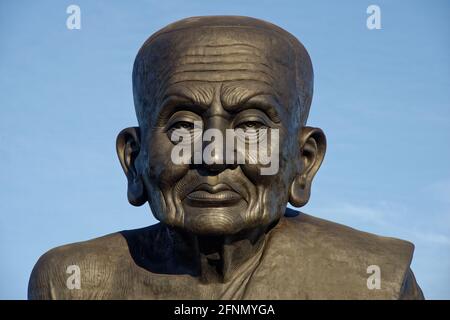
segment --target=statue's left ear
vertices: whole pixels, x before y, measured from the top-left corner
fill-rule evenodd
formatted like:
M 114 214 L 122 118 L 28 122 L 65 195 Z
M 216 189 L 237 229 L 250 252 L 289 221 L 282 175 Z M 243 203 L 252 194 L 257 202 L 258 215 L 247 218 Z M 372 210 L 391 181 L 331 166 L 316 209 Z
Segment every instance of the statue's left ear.
M 135 206 L 142 206 L 147 200 L 147 196 L 142 177 L 136 167 L 136 159 L 140 151 L 140 131 L 138 127 L 130 127 L 121 131 L 118 136 L 116 142 L 116 149 L 118 157 L 128 181 L 128 201 Z
M 290 187 L 290 192 L 289 201 L 293 206 L 298 207 L 304 206 L 309 201 L 312 181 L 324 158 L 326 150 L 326 137 L 322 130 L 318 128 L 308 127 L 303 127 L 300 138 L 300 148 L 302 164 L 301 172 L 298 173 L 294 179 Z

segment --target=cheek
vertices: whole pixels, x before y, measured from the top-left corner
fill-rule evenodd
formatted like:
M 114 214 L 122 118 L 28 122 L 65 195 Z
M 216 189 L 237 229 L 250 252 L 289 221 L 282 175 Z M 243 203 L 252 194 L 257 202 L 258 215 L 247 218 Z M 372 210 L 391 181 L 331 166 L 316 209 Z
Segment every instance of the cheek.
M 148 143 L 148 176 L 151 182 L 161 187 L 166 186 L 173 186 L 173 184 L 182 178 L 188 171 L 190 165 L 184 165 L 174 164 L 171 158 L 172 148 L 174 146 L 165 133 L 155 133 Z
M 271 159 L 278 161 L 278 170 L 272 175 L 261 175 L 261 168 L 267 166 L 246 164 L 241 166 L 242 171 L 247 177 L 257 188 L 257 201 L 250 211 L 255 210 L 261 213 L 257 215 L 255 212 L 250 212 L 249 216 L 255 219 L 263 218 L 270 222 L 284 212 L 283 209 L 287 203 L 289 198 L 289 188 L 295 176 L 296 168 L 299 161 L 297 144 L 294 138 L 280 130 L 277 159 Z
M 252 164 L 246 163 L 241 165 L 242 170 L 247 177 L 256 185 L 265 186 L 270 189 L 284 187 L 284 185 L 289 184 L 293 177 L 292 175 L 299 159 L 295 141 L 292 137 L 292 135 L 288 135 L 284 129 L 279 129 L 277 139 L 271 138 L 268 144 L 271 150 L 271 153 L 265 153 L 265 158 L 270 160 L 269 164 Z

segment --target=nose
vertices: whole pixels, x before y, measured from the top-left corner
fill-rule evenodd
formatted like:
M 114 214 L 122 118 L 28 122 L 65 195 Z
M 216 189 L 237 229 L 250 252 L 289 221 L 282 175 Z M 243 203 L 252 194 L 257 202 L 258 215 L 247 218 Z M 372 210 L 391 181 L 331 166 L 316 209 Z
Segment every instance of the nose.
M 203 164 L 204 168 L 210 171 L 217 172 L 225 170 L 228 166 L 226 163 L 226 150 L 225 145 L 226 141 L 226 130 L 229 126 L 229 122 L 224 116 L 220 115 L 215 115 L 208 118 L 205 124 L 204 138 L 203 145 Z

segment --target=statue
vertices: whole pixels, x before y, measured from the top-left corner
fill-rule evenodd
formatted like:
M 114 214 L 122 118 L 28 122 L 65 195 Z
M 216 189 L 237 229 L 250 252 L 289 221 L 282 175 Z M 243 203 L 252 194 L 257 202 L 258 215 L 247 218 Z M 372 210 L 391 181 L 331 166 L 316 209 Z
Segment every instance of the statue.
M 422 299 L 423 295 L 410 268 L 414 245 L 406 241 L 378 236 L 314 217 L 286 207 L 288 203 L 295 207 L 305 206 L 310 197 L 311 183 L 325 156 L 326 140 L 322 129 L 305 126 L 313 94 L 313 71 L 310 57 L 301 43 L 286 31 L 270 23 L 247 17 L 215 16 L 188 18 L 169 25 L 151 36 L 138 52 L 133 68 L 133 87 L 134 101 L 139 127 L 125 128 L 117 137 L 117 154 L 128 181 L 128 198 L 131 205 L 139 206 L 148 202 L 159 223 L 142 229 L 122 231 L 88 241 L 66 245 L 50 250 L 39 259 L 30 277 L 28 295 L 30 299 Z M 80 277 L 77 288 L 68 288 L 68 266 L 77 266 Z M 370 268 L 379 268 L 378 279 L 371 279 Z M 270 160 L 262 162 L 265 147 Z

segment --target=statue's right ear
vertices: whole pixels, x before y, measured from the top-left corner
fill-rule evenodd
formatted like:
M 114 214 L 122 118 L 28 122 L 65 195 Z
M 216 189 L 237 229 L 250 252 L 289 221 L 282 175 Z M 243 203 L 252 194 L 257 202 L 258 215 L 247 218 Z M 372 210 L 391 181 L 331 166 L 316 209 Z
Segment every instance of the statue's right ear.
M 302 166 L 301 172 L 298 172 L 292 183 L 290 188 L 289 201 L 293 206 L 298 207 L 304 206 L 309 201 L 311 190 L 312 181 L 320 166 L 324 158 L 326 150 L 326 137 L 322 130 L 318 128 L 308 127 L 304 126 L 300 132 L 300 143 Z
M 140 131 L 139 127 L 130 127 L 121 131 L 118 136 L 116 142 L 116 149 L 120 162 L 128 181 L 128 201 L 135 206 L 140 206 L 147 201 L 147 195 L 141 174 L 136 167 L 136 159 L 140 151 Z

